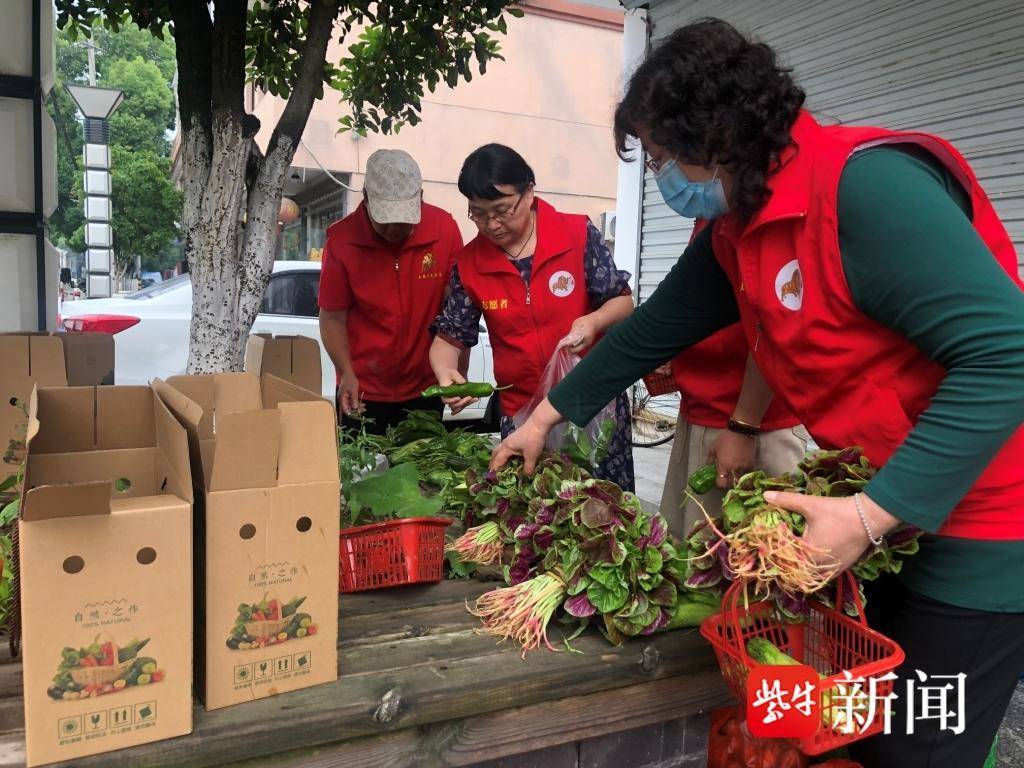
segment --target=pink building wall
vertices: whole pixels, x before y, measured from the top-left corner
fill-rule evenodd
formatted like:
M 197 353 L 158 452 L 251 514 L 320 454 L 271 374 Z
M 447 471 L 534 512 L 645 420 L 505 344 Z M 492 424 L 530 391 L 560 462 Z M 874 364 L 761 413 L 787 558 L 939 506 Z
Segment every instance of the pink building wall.
M 505 61 L 491 62 L 485 75 L 451 89 L 442 85 L 424 97 L 421 124 L 404 127 L 398 135 L 357 137 L 350 133 L 337 134 L 338 120 L 348 110 L 330 90 L 313 108 L 303 139 L 315 157 L 330 171 L 351 174 L 351 186 L 361 190 L 366 158 L 377 148 L 402 148 L 414 156 L 423 171 L 425 200 L 452 212 L 468 240 L 477 231 L 466 215 L 466 202 L 455 185 L 463 158 L 478 146 L 493 141 L 509 144 L 523 155 L 536 172 L 538 193 L 561 210 L 587 214 L 598 224 L 602 212 L 615 209 L 617 162 L 611 136 L 612 111 L 621 87 L 622 13 L 554 0 L 535 0 L 524 4 L 526 13 L 522 19 L 509 19 L 508 34 L 499 40 Z M 264 148 L 284 102 L 267 94 L 256 94 L 252 109 L 264 125 L 257 139 Z M 317 161 L 300 145 L 292 165 L 297 168 L 318 168 Z M 362 195 L 348 192 L 347 209 L 353 210 Z M 339 57 L 338 43 L 333 43 L 328 55 Z

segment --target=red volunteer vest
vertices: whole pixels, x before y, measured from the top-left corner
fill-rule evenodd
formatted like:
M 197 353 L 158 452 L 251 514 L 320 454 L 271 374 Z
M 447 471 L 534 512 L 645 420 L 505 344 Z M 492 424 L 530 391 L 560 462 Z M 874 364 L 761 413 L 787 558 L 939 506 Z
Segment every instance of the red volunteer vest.
M 716 429 L 725 429 L 738 401 L 745 372 L 748 349 L 742 325 L 735 323 L 679 353 L 671 362 L 672 375 L 681 395 L 680 413 L 687 422 Z M 762 419 L 761 429 L 767 431 L 796 426 L 800 422 L 777 396 L 772 401 Z M 707 220 L 697 220 L 690 241 L 708 224 Z
M 500 400 L 504 414 L 511 417 L 530 400 L 558 343 L 569 331 L 573 322 L 590 311 L 584 269 L 587 216 L 560 213 L 540 198 L 535 198 L 537 241 L 529 285 L 524 284 L 519 272 L 500 248 L 479 233 L 457 257 L 459 275 L 468 294 L 483 311 L 493 352 L 495 376 L 499 386 L 511 385 L 511 389 L 501 392 Z
M 336 295 L 341 294 L 348 310 L 347 325 L 351 359 L 365 398 L 372 402 L 399 402 L 419 397 L 422 391 L 436 382 L 428 358 L 431 336 L 427 329 L 440 310 L 455 254 L 461 245 L 461 236 L 454 219 L 445 211 L 424 202 L 420 222 L 399 249 L 392 249 L 373 231 L 362 203 L 353 213 L 328 228 L 324 252 L 324 265 L 321 283 L 321 305 L 330 308 Z M 327 285 L 334 276 L 346 286 Z
M 671 362 L 672 374 L 681 395 L 680 412 L 687 422 L 716 429 L 724 429 L 733 413 L 739 397 L 745 371 L 748 348 L 743 329 L 739 322 L 723 329 L 699 343 L 680 352 Z M 762 432 L 797 426 L 799 422 L 781 399 L 777 397 L 772 400 L 761 422 Z
M 830 448 L 861 444 L 874 464 L 883 465 L 906 438 L 945 375 L 945 369 L 923 355 L 902 336 L 865 316 L 855 306 L 845 279 L 839 247 L 836 210 L 840 175 L 849 157 L 859 149 L 882 144 L 914 144 L 928 150 L 957 177 L 971 196 L 974 227 L 1002 268 L 1020 285 L 1013 244 L 967 162 L 947 141 L 923 133 L 899 133 L 880 128 L 821 127 L 808 113 L 802 113 L 792 129 L 794 144 L 782 154 L 782 169 L 768 180 L 773 196 L 745 227 L 731 214 L 714 221 L 714 252 L 734 286 L 746 336 L 760 370 L 776 394 L 787 402 L 822 447 Z M 1024 540 L 1024 431 L 1022 427 L 1009 439 L 940 529 L 942 535 L 991 540 Z

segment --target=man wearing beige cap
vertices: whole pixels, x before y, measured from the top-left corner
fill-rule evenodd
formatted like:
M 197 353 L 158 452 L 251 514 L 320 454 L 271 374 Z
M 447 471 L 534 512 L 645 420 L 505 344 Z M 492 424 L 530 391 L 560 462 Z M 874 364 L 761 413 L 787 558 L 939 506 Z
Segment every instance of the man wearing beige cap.
M 366 430 L 377 434 L 406 417 L 406 410 L 427 409 L 441 413 L 443 406 L 439 398 L 423 399 L 419 393 L 435 382 L 428 358 L 431 338 L 427 328 L 440 309 L 456 253 L 463 247 L 458 227 L 450 214 L 422 201 L 422 175 L 412 156 L 401 150 L 377 150 L 367 160 L 362 202 L 354 212 L 329 227 L 324 248 L 319 297 L 321 338 L 336 368 L 338 380 L 337 402 L 339 418 L 344 426 L 355 426 L 359 415 L 370 420 Z

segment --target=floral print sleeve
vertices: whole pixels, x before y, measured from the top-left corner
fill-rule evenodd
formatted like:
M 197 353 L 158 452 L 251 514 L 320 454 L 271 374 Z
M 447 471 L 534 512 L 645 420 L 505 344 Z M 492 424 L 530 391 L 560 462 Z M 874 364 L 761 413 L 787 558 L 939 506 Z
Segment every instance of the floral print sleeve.
M 584 256 L 584 272 L 591 309 L 597 309 L 610 299 L 624 295 L 631 295 L 632 291 L 629 285 L 631 274 L 627 271 L 617 269 L 613 257 L 600 232 L 593 224 L 588 222 L 587 229 L 587 241 Z
M 461 348 L 473 347 L 478 343 L 480 322 L 482 311 L 473 301 L 463 286 L 456 264 L 451 271 L 448 293 L 443 303 L 441 312 L 430 326 L 430 334 L 440 337 Z

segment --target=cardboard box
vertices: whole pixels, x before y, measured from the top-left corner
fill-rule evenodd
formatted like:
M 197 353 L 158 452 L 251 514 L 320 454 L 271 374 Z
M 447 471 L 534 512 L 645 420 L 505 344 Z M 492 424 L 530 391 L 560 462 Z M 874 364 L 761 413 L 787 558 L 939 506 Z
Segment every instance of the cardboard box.
M 64 332 L 53 335 L 63 344 L 68 387 L 80 386 L 113 385 L 115 365 L 114 354 L 114 338 L 112 334 L 87 332 L 81 333 Z
M 24 456 L 24 441 L 28 400 L 34 386 L 45 387 L 85 386 L 100 384 L 114 384 L 114 344 L 112 335 L 93 333 L 63 333 L 51 335 L 40 333 L 10 333 L 0 335 L 0 415 L 0 437 L 3 462 L 0 466 L 0 480 L 15 473 Z
M 303 336 L 273 336 L 269 334 L 251 334 L 247 343 L 245 358 L 245 371 L 256 375 L 269 374 L 293 383 L 318 395 L 322 393 L 322 373 L 320 344 L 314 339 Z
M 232 373 L 174 377 L 153 387 L 188 431 L 196 493 L 196 690 L 209 710 L 335 680 L 337 676 L 339 486 L 335 417 L 332 405 L 315 394 L 275 376 Z
M 192 728 L 192 486 L 186 432 L 149 387 L 86 387 L 39 389 L 30 397 L 27 468 L 19 520 L 26 740 L 28 766 L 95 754 L 189 733 Z M 100 656 L 100 664 L 82 660 L 83 649 Z

